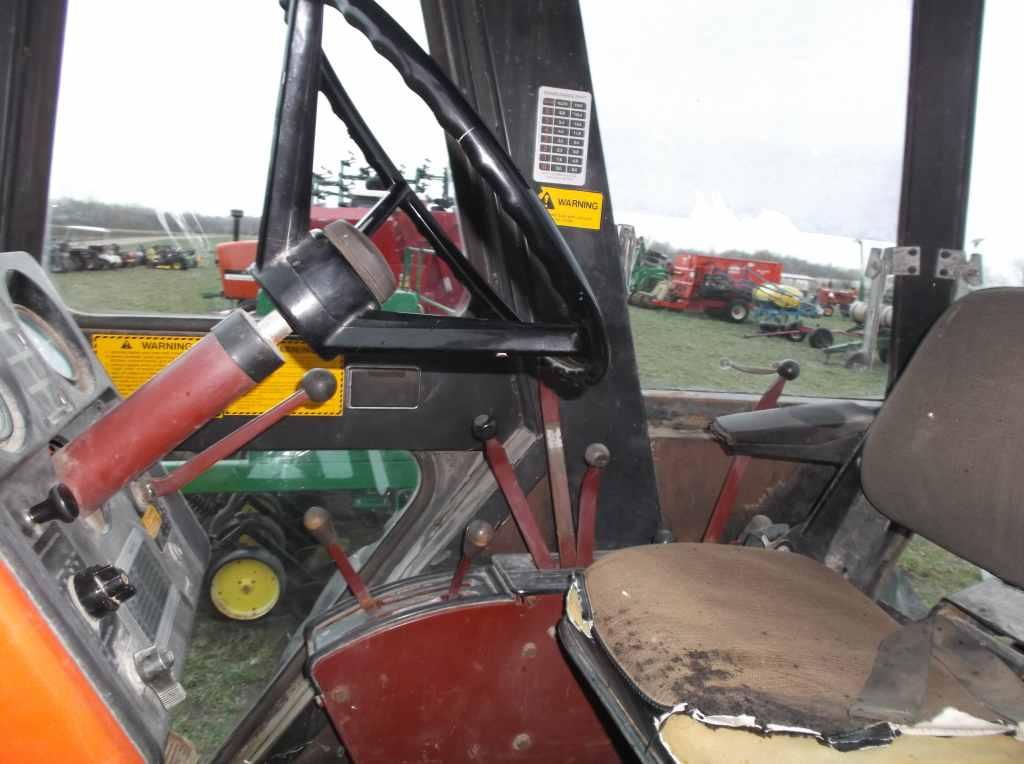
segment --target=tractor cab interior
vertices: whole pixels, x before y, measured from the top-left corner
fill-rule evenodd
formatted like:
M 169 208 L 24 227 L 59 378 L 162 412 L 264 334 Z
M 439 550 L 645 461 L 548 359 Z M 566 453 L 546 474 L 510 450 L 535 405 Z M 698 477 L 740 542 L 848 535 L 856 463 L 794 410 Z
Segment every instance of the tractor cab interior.
M 617 45 L 579 0 L 422 0 L 423 29 L 405 28 L 373 0 L 289 0 L 272 6 L 284 43 L 263 209 L 258 221 L 233 208 L 234 240 L 218 245 L 215 266 L 178 241 L 188 216 L 160 216 L 166 237 L 86 218 L 87 205 L 52 199 L 50 176 L 59 88 L 74 80 L 74 50 L 64 43 L 67 0 L 19 0 L 0 46 L 4 116 L 0 152 L 0 592 L 5 759 L 215 762 L 1024 761 L 1024 517 L 1015 439 L 1024 425 L 1018 319 L 1024 318 L 1024 289 L 977 288 L 982 265 L 965 243 L 984 2 L 917 0 L 905 9 L 908 65 L 898 220 L 893 241 L 870 249 L 852 287 L 799 274 L 772 252 L 660 252 L 615 220 L 592 66 L 595 44 Z M 364 118 L 350 89 L 361 68 L 328 52 L 343 20 L 442 127 L 449 168 L 406 170 Z M 668 350 L 642 348 L 639 325 L 685 337 L 709 332 L 742 351 L 714 363 L 714 374 L 743 375 L 745 391 L 647 389 L 642 366 Z M 899 560 L 919 537 L 972 571 L 969 583 L 921 600 Z M 361 157 L 327 174 L 314 163 L 325 116 L 338 118 Z M 232 310 L 183 310 L 185 280 L 214 273 Z M 112 301 L 127 283 L 164 293 L 171 308 Z M 851 378 L 884 383 L 885 396 L 845 387 Z M 802 387 L 814 375 L 845 380 L 832 391 Z M 70 230 L 92 232 L 82 251 L 60 238 Z M 239 704 L 223 725 L 217 703 Z

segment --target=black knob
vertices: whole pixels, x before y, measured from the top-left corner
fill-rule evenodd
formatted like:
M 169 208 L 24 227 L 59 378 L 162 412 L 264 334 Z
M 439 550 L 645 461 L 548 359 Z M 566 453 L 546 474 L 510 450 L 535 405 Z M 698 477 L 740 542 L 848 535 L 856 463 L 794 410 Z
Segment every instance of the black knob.
M 588 466 L 599 468 L 605 468 L 610 460 L 610 451 L 603 443 L 592 443 L 585 449 L 584 459 Z
M 125 571 L 108 564 L 92 566 L 74 575 L 74 586 L 76 595 L 80 603 L 87 612 L 94 617 L 101 617 L 117 610 L 121 604 L 136 593 L 136 588 L 129 582 Z
M 46 523 L 52 520 L 59 520 L 66 523 L 74 521 L 79 516 L 79 508 L 76 500 L 69 488 L 63 484 L 59 483 L 52 487 L 43 501 L 33 506 L 28 512 L 28 516 L 31 521 L 38 524 Z
M 478 519 L 470 522 L 467 526 L 464 533 L 463 548 L 463 554 L 469 556 L 474 556 L 491 544 L 495 533 L 495 529 L 491 523 Z
M 785 359 L 778 364 L 776 371 L 779 376 L 788 381 L 792 381 L 798 378 L 800 373 L 800 366 L 795 360 L 789 359 Z
M 474 418 L 472 429 L 474 437 L 481 442 L 489 440 L 497 435 L 497 424 L 495 419 L 488 414 L 481 414 Z
M 312 402 L 321 403 L 330 399 L 337 390 L 337 381 L 334 375 L 326 369 L 316 368 L 308 371 L 303 377 L 300 383 Z

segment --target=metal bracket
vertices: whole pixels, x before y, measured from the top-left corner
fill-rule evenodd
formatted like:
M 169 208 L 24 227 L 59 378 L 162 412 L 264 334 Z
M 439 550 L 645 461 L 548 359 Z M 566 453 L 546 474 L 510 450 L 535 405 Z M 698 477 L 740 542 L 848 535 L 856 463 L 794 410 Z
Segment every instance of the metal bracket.
M 865 269 L 865 277 L 869 280 L 875 278 L 878 274 L 882 272 L 884 264 L 883 257 L 883 250 L 879 248 L 870 248 L 869 257 Z
M 935 278 L 942 279 L 960 281 L 971 287 L 982 286 L 982 261 L 980 253 L 974 253 L 968 256 L 964 250 L 955 250 L 943 248 L 939 250 L 935 273 Z
M 908 275 L 912 276 L 920 274 L 920 248 L 916 246 L 910 246 L 908 247 L 902 247 L 886 248 L 884 255 L 891 258 L 894 275 Z
M 135 654 L 134 658 L 136 669 L 140 678 L 148 687 L 154 691 L 164 708 L 169 710 L 186 699 L 186 692 L 183 687 L 172 675 L 171 671 L 175 659 L 173 653 L 169 650 L 153 645 Z

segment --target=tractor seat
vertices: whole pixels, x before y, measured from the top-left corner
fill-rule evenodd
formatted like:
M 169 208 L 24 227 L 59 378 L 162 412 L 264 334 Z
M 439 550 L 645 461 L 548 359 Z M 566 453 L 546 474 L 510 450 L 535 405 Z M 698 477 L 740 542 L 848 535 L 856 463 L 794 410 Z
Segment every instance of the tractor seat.
M 850 760 L 850 756 L 820 744 L 817 739 L 827 739 L 840 748 L 877 735 L 881 747 L 856 753 L 855 761 L 902 761 L 917 752 L 923 761 L 1024 762 L 1024 744 L 1002 735 L 943 739 L 941 750 L 935 749 L 937 738 L 904 735 L 893 741 L 889 728 L 872 730 L 878 721 L 851 717 L 849 710 L 870 675 L 879 643 L 901 626 L 845 579 L 818 562 L 796 554 L 729 545 L 671 544 L 630 548 L 607 555 L 589 567 L 568 594 L 567 620 L 578 633 L 576 640 L 563 640 L 576 658 L 574 643 L 586 642 L 627 679 L 627 685 L 663 718 L 650 728 L 679 762 L 791 761 L 810 751 L 814 761 Z M 1006 732 L 1004 721 L 970 695 L 935 658 L 931 660 L 923 718 L 935 719 L 949 706 L 973 718 L 979 731 Z M 736 730 L 720 735 L 722 725 L 767 731 L 801 730 L 809 737 L 759 736 Z
M 920 624 L 900 625 L 850 583 L 818 561 L 792 553 L 712 544 L 669 544 L 624 549 L 606 555 L 574 578 L 559 633 L 566 650 L 635 751 L 645 760 L 688 762 L 860 761 L 1023 762 L 1024 682 L 988 650 L 978 659 L 977 640 L 950 653 L 938 617 L 922 632 Z M 948 309 L 929 332 L 869 430 L 861 461 L 864 496 L 883 514 L 1019 587 L 1024 586 L 1024 462 L 1018 442 L 1024 425 L 1024 345 L 1015 333 L 1024 320 L 1024 289 L 992 289 L 971 294 Z M 863 698 L 879 677 L 901 677 L 866 714 Z M 929 635 L 913 660 L 892 647 L 918 631 Z M 920 686 L 922 695 L 911 716 L 896 700 L 907 686 Z M 997 671 L 1000 693 L 991 694 L 978 666 Z

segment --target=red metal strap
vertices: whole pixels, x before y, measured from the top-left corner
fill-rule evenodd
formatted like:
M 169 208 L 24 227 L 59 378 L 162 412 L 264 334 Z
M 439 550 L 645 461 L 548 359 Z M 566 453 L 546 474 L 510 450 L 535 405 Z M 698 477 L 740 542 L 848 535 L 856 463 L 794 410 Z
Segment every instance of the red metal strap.
M 701 541 L 707 543 L 720 543 L 727 524 L 734 508 L 741 480 L 750 462 L 750 456 L 736 456 L 732 459 L 708 524 Z M 786 382 L 785 378 L 779 377 L 762 396 L 753 410 L 758 411 L 776 407 Z
M 290 396 L 259 416 L 247 422 L 195 456 L 172 474 L 152 480 L 149 486 L 154 496 L 164 496 L 181 489 L 219 461 L 239 450 L 250 441 L 293 412 L 298 408 L 310 402 L 309 396 L 302 388 Z
M 545 435 L 550 487 L 554 512 L 560 567 L 569 568 L 576 566 L 576 544 L 560 418 L 559 398 L 546 384 L 540 383 L 540 403 Z
M 461 588 L 462 583 L 469 569 L 473 559 L 469 556 L 464 554 L 461 558 L 458 564 L 452 579 L 447 593 L 444 597 L 445 600 L 450 600 L 455 598 L 458 594 Z
M 579 497 L 579 530 L 576 562 L 579 566 L 584 567 L 592 564 L 595 545 L 598 496 L 602 469 L 595 466 L 589 466 L 582 480 Z
M 351 591 L 363 609 L 368 611 L 377 607 L 379 603 L 370 594 L 360 575 L 352 566 L 340 544 L 333 543 L 326 546 L 327 550 Z
M 502 443 L 495 438 L 484 440 L 484 455 L 507 502 L 537 568 L 542 569 L 554 569 L 556 566 L 520 486 Z

